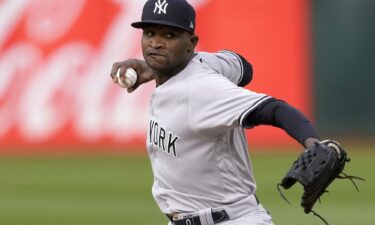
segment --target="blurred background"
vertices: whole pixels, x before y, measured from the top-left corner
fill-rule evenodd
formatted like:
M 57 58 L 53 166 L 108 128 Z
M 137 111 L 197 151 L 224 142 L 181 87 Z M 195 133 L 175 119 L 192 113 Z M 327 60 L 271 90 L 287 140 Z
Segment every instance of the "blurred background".
M 109 75 L 113 63 L 128 58 L 142 58 L 140 46 L 141 31 L 130 27 L 130 23 L 140 19 L 144 0 L 0 0 L 0 224 L 14 225 L 47 224 L 91 224 L 166 224 L 166 218 L 160 214 L 151 196 L 152 175 L 144 145 L 145 139 L 149 97 L 154 89 L 154 83 L 145 84 L 131 95 L 112 83 Z M 254 79 L 246 88 L 282 99 L 295 106 L 308 116 L 317 128 L 322 139 L 332 138 L 342 143 L 353 160 L 347 165 L 348 174 L 364 175 L 368 182 L 361 182 L 359 194 L 348 182 L 340 181 L 318 207 L 330 222 L 337 224 L 373 224 L 375 199 L 371 191 L 374 187 L 375 133 L 375 43 L 375 0 L 286 0 L 282 1 L 262 0 L 189 0 L 197 12 L 198 51 L 215 51 L 228 48 L 244 56 L 253 64 Z M 292 190 L 289 195 L 294 204 L 288 207 L 279 196 L 275 187 L 298 154 L 300 146 L 283 132 L 274 128 L 261 126 L 247 132 L 260 197 L 273 215 L 276 224 L 318 224 L 318 220 L 309 215 L 304 215 L 298 205 L 300 190 Z

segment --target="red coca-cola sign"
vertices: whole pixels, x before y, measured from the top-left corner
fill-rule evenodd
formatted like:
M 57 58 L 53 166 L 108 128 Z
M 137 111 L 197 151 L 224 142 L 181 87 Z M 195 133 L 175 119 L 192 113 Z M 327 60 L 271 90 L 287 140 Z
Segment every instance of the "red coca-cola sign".
M 31 0 L 29 1 L 0 1 L 0 152 L 6 153 L 41 149 L 51 151 L 57 147 L 80 149 L 84 147 L 121 147 L 126 152 L 129 145 L 143 146 L 146 133 L 149 97 L 154 87 L 152 82 L 141 87 L 136 92 L 129 94 L 112 83 L 109 74 L 113 63 L 129 57 L 142 58 L 140 46 L 140 31 L 129 26 L 131 22 L 139 20 L 144 0 L 102 0 L 98 1 L 80 0 Z M 305 111 L 309 111 L 308 93 L 304 92 L 303 86 L 308 78 L 305 53 L 306 46 L 304 25 L 307 1 L 292 0 L 281 3 L 270 1 L 224 1 L 195 0 L 190 2 L 197 8 L 197 34 L 202 36 L 197 50 L 212 51 L 230 47 L 249 58 L 255 69 L 255 78 L 251 88 L 277 95 L 280 91 L 282 97 L 290 100 Z M 270 85 L 269 81 L 273 82 L 275 70 L 291 83 L 293 91 L 281 91 L 278 85 Z M 277 143 L 285 143 L 285 137 L 273 131 L 261 131 L 252 137 L 264 144 L 271 135 L 276 135 Z M 276 27 L 295 19 L 300 21 L 288 26 L 270 28 L 273 21 L 279 21 Z M 294 53 L 282 58 L 284 50 L 290 48 Z M 273 8 L 286 7 L 287 19 L 282 12 Z M 278 36 L 273 42 L 269 40 L 276 32 Z M 282 40 L 285 42 L 283 46 L 275 49 Z M 274 57 L 280 57 L 277 62 L 269 61 Z M 276 45 L 265 46 L 267 40 Z M 243 44 L 242 40 L 248 40 L 247 44 Z M 275 82 L 281 82 L 278 77 Z

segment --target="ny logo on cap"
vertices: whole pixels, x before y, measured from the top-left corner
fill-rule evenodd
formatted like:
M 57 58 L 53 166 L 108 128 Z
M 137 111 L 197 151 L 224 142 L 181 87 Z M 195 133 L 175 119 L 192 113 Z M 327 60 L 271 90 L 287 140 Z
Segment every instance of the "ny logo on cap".
M 166 13 L 166 9 L 168 5 L 168 4 L 166 0 L 162 0 L 164 1 L 162 3 L 161 0 L 157 0 L 159 1 L 155 2 L 155 6 L 154 11 L 155 14 L 158 9 L 158 13 L 157 11 L 158 14 L 164 13 L 165 15 L 167 12 Z

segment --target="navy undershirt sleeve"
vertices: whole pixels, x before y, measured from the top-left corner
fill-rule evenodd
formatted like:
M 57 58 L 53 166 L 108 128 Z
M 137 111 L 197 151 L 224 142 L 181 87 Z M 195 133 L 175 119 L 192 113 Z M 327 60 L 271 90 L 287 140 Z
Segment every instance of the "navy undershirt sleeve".
M 237 53 L 235 53 L 239 58 L 242 63 L 243 69 L 243 75 L 241 80 L 238 85 L 238 86 L 243 87 L 250 83 L 253 77 L 253 69 L 251 64 L 241 55 Z
M 253 69 L 251 64 L 248 60 L 238 53 L 230 50 L 224 50 L 222 51 L 228 52 L 236 56 L 236 57 L 241 65 L 241 78 L 238 83 L 238 86 L 243 87 L 247 85 L 252 81 L 253 75 Z
M 248 115 L 246 117 L 243 122 L 243 127 L 251 127 L 259 125 L 271 125 L 282 129 L 288 133 L 292 137 L 296 140 L 303 145 L 305 140 L 310 137 L 319 139 L 316 131 L 309 120 L 299 111 L 293 107 L 283 101 L 272 98 L 263 103 L 254 110 Z

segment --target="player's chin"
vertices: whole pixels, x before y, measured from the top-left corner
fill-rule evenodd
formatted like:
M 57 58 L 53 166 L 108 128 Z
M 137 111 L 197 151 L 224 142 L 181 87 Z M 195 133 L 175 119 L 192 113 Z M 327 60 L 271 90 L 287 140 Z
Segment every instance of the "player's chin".
M 151 57 L 147 57 L 146 60 L 147 65 L 151 68 L 156 71 L 164 71 L 168 68 L 168 64 L 167 60 L 163 59 L 156 59 Z

